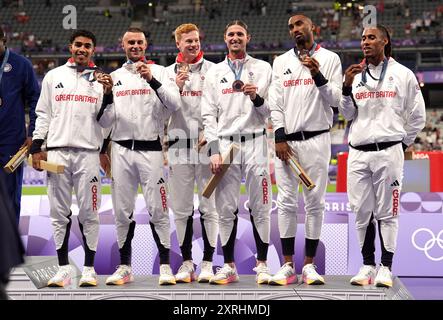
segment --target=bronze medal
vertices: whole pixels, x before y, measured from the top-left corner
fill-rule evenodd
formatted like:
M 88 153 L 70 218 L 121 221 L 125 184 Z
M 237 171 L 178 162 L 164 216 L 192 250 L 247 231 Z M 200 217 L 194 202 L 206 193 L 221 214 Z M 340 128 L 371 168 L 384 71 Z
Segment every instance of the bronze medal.
M 242 88 L 244 84 L 241 80 L 235 80 L 232 85 L 233 91 L 236 92 L 242 92 Z
M 304 61 L 306 58 L 307 57 L 309 56 L 309 50 L 305 49 L 301 49 L 298 54 L 300 61 Z
M 190 69 L 189 64 L 185 63 L 186 62 L 182 62 L 177 64 L 178 66 L 177 70 L 182 73 L 188 73 Z

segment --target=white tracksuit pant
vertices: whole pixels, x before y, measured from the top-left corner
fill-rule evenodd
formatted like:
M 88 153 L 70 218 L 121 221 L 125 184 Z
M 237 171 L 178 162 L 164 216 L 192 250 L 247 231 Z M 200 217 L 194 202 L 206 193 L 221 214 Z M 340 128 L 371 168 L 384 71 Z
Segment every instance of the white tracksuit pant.
M 325 206 L 325 196 L 328 179 L 328 171 L 331 152 L 331 142 L 329 133 L 324 133 L 303 141 L 288 141 L 289 146 L 294 150 L 295 157 L 316 186 L 313 190 L 308 190 L 303 186 L 303 194 L 305 205 L 305 238 L 315 240 L 320 238 Z M 296 236 L 297 223 L 298 201 L 298 190 L 299 180 L 289 166 L 276 157 L 275 162 L 275 172 L 278 189 L 277 203 L 278 207 L 278 223 L 280 238 L 292 238 Z
M 166 181 L 164 176 L 163 155 L 161 151 L 134 151 L 119 145 L 118 143 L 113 143 L 112 147 L 111 160 L 113 181 L 112 182 L 112 200 L 116 219 L 117 237 L 118 245 L 121 250 L 127 238 L 130 225 L 134 220 L 133 214 L 136 200 L 138 186 L 140 183 L 150 218 L 150 222 L 153 226 L 158 236 L 160 242 L 165 248 L 170 249 L 170 227 L 167 203 Z
M 61 248 L 65 240 L 69 236 L 66 232 L 67 226 L 70 222 L 70 209 L 72 202 L 72 187 L 74 189 L 79 209 L 78 218 L 79 222 L 83 227 L 83 234 L 89 249 L 95 252 L 97 248 L 99 228 L 99 220 L 98 211 L 101 201 L 101 182 L 99 172 L 99 151 L 91 151 L 75 148 L 62 148 L 48 151 L 47 161 L 53 163 L 66 166 L 63 174 L 48 173 L 48 195 L 50 206 L 50 214 L 52 223 L 54 230 L 54 238 L 57 251 Z
M 168 154 L 179 152 L 180 159 L 173 161 L 172 157 L 169 157 L 170 162 L 169 171 L 169 186 L 170 204 L 174 214 L 179 245 L 182 247 L 187 229 L 188 218 L 192 216 L 194 209 L 194 185 L 197 184 L 199 201 L 199 209 L 204 225 L 208 241 L 211 247 L 216 247 L 218 232 L 218 216 L 215 205 L 214 194 L 209 199 L 202 196 L 202 192 L 211 176 L 210 166 L 206 163 L 193 163 L 198 161 L 189 156 L 189 151 L 195 152 L 186 148 L 179 149 L 171 147 Z M 202 155 L 207 151 L 204 147 L 199 154 Z
M 372 214 L 380 225 L 380 231 L 386 250 L 392 253 L 395 252 L 398 229 L 398 215 L 400 207 L 400 193 L 403 175 L 404 155 L 401 143 L 383 150 L 371 152 L 360 151 L 350 147 L 348 160 L 347 185 L 348 195 L 351 208 L 356 214 L 356 227 L 360 245 L 362 249 L 364 242 L 368 225 L 376 221 L 370 221 Z
M 215 190 L 215 197 L 216 207 L 219 214 L 219 224 L 221 244 L 225 246 L 228 242 L 232 234 L 238 210 L 240 187 L 242 180 L 242 176 L 245 176 L 245 185 L 248 195 L 249 207 L 253 219 L 254 225 L 260 239 L 263 243 L 268 244 L 270 236 L 270 212 L 272 204 L 272 187 L 269 172 L 267 143 L 265 134 L 259 137 L 240 143 L 240 150 Z M 222 138 L 220 141 L 220 151 L 222 155 L 228 151 L 232 142 L 228 139 Z M 263 256 L 262 259 L 267 260 Z

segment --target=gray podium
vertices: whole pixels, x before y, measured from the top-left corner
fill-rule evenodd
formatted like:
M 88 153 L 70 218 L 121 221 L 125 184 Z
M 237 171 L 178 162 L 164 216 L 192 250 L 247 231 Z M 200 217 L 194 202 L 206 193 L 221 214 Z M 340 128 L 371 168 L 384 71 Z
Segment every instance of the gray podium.
M 357 287 L 349 284 L 350 276 L 337 276 L 329 275 L 325 276 L 326 284 L 321 286 L 311 286 L 301 283 L 283 286 L 256 285 L 254 275 L 240 275 L 240 282 L 221 286 L 217 285 L 203 284 L 195 282 L 188 284 L 179 284 L 171 286 L 158 286 L 158 275 L 136 276 L 134 282 L 121 286 L 109 286 L 105 285 L 106 276 L 99 276 L 99 285 L 95 287 L 78 287 L 79 274 L 74 278 L 70 286 L 63 288 L 51 288 L 45 287 L 38 289 L 29 276 L 29 265 L 33 266 L 30 270 L 36 270 L 35 266 L 44 263 L 51 264 L 48 257 L 28 257 L 27 266 L 16 268 L 11 275 L 11 280 L 7 289 L 7 293 L 10 299 L 15 300 L 413 300 L 412 296 L 397 277 L 395 278 L 393 287 L 388 289 L 372 286 Z

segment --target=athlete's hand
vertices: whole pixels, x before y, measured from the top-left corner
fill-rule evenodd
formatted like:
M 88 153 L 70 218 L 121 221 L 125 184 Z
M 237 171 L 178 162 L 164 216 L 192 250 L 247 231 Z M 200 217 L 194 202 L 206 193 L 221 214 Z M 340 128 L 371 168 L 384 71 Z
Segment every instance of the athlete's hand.
M 275 143 L 275 147 L 276 155 L 279 159 L 287 164 L 290 156 L 293 155 L 293 152 L 286 141 L 281 142 Z
M 21 149 L 25 147 L 29 148 L 28 149 L 27 155 L 28 153 L 29 155 L 29 151 L 31 147 L 32 141 L 32 137 L 27 137 L 25 141 L 21 147 L 19 148 Z
M 47 160 L 47 156 L 46 152 L 40 151 L 42 152 L 34 153 L 32 156 L 32 165 L 34 169 L 39 171 L 43 171 L 40 166 L 40 160 Z
M 222 159 L 221 155 L 217 153 L 217 154 L 210 155 L 212 156 L 210 157 L 211 165 L 210 163 L 211 171 L 214 174 L 219 174 L 217 173 L 221 172 L 222 166 Z
M 179 88 L 180 92 L 183 91 L 183 88 L 185 84 L 186 83 L 184 82 L 189 80 L 189 74 L 187 72 L 183 72 L 179 71 L 176 76 L 176 80 L 175 81 L 177 85 Z
M 343 85 L 348 87 L 352 86 L 352 85 L 355 75 L 362 72 L 364 68 L 364 66 L 360 64 L 353 64 L 346 69 L 345 74 L 345 78 L 344 83 Z
M 111 170 L 111 161 L 107 153 L 100 153 L 99 158 L 100 156 L 100 164 L 102 168 L 106 173 L 106 174 L 109 178 Z
M 136 66 L 136 70 L 141 76 L 143 78 L 148 82 L 152 80 L 152 75 L 150 67 L 146 64 L 141 62 L 137 62 Z
M 258 88 L 258 87 L 253 84 L 250 84 L 248 83 L 243 85 L 242 90 L 244 94 L 249 96 L 251 100 L 255 100 Z
M 102 84 L 104 92 L 104 94 L 108 94 L 112 93 L 113 83 L 112 77 L 108 74 L 103 73 L 99 73 L 97 76 L 97 79 L 98 83 Z
M 307 56 L 300 62 L 309 69 L 312 77 L 316 76 L 319 72 L 319 69 L 320 65 L 318 61 L 315 58 Z
M 197 150 L 199 153 L 203 146 L 205 146 L 207 143 L 207 141 L 204 137 L 200 139 L 197 146 Z

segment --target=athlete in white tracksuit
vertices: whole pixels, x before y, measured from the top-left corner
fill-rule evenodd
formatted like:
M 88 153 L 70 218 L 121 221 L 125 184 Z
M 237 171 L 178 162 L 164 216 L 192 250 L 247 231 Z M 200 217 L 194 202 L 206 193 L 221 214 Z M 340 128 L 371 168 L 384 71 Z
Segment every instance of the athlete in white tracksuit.
M 180 108 L 170 116 L 168 126 L 169 148 L 168 156 L 169 168 L 169 186 L 170 204 L 174 213 L 177 235 L 182 254 L 183 261 L 192 261 L 192 248 L 194 201 L 194 185 L 197 184 L 198 192 L 200 217 L 204 247 L 203 257 L 202 261 L 211 262 L 217 242 L 218 228 L 218 218 L 213 195 L 209 199 L 202 196 L 202 192 L 211 175 L 208 161 L 202 163 L 201 159 L 206 151 L 205 145 L 199 150 L 198 144 L 203 142 L 203 127 L 201 115 L 201 99 L 205 75 L 213 63 L 203 58 L 203 53 L 200 49 L 198 28 L 191 24 L 185 24 L 178 27 L 175 32 L 177 45 L 180 50 L 175 63 L 167 67 L 168 78 L 176 82 L 181 95 Z M 192 275 L 183 280 L 180 271 L 176 276 L 176 280 L 192 281 Z M 190 70 L 181 74 L 180 63 L 185 63 Z M 206 281 L 210 280 L 199 277 L 198 281 Z
M 85 252 L 85 267 L 93 267 L 95 254 L 97 247 L 99 227 L 98 210 L 100 206 L 101 194 L 101 187 L 99 171 L 99 150 L 103 140 L 102 126 L 107 126 L 97 120 L 97 115 L 105 110 L 100 108 L 112 103 L 112 82 L 108 86 L 109 94 L 103 98 L 104 90 L 102 84 L 94 80 L 93 62 L 89 62 L 90 69 L 82 70 L 89 64 L 85 59 L 89 58 L 93 49 L 92 40 L 84 35 L 94 36 L 79 30 L 79 36 L 73 41 L 72 48 L 73 57 L 69 59 L 67 63 L 48 72 L 43 80 L 41 94 L 36 108 L 37 118 L 31 149 L 34 168 L 39 169 L 39 160 L 45 159 L 41 147 L 45 139 L 47 140 L 47 161 L 65 166 L 64 173 L 58 174 L 48 173 L 48 196 L 50 204 L 50 214 L 54 231 L 54 238 L 60 267 L 69 265 L 68 254 L 68 246 L 71 221 L 72 187 L 75 192 L 79 209 L 78 218 L 84 242 Z
M 338 55 L 316 44 L 313 39 L 312 26 L 310 19 L 302 15 L 295 15 L 289 19 L 290 32 L 296 43 L 295 47 L 275 59 L 273 66 L 273 77 L 270 92 L 270 99 L 271 117 L 275 131 L 276 155 L 275 171 L 278 188 L 277 204 L 278 208 L 278 222 L 283 254 L 286 263 L 292 264 L 292 257 L 294 253 L 294 244 L 297 226 L 298 200 L 298 179 L 286 163 L 287 153 L 292 153 L 317 187 L 309 191 L 303 186 L 303 195 L 305 202 L 305 258 L 304 265 L 311 265 L 315 256 L 321 232 L 325 203 L 325 195 L 328 179 L 328 170 L 331 152 L 329 131 L 333 121 L 333 111 L 331 107 L 338 107 L 340 101 L 342 76 L 340 59 Z M 309 52 L 306 60 L 301 61 L 299 50 L 305 49 Z M 287 284 L 287 282 L 277 282 L 275 284 Z M 317 283 L 323 282 L 319 277 Z M 305 279 L 310 285 L 311 280 Z M 281 151 L 282 146 L 286 149 Z
M 151 218 L 150 223 L 154 239 L 159 251 L 160 265 L 169 265 L 170 232 L 169 211 L 167 201 L 166 180 L 164 174 L 164 161 L 161 144 L 164 128 L 164 123 L 167 113 L 175 111 L 179 106 L 179 91 L 172 88 L 176 85 L 168 78 L 165 67 L 147 62 L 144 58 L 146 40 L 141 30 L 127 31 L 123 39 L 128 60 L 122 67 L 111 73 L 114 84 L 113 92 L 114 102 L 111 111 L 103 115 L 106 122 L 113 123 L 111 136 L 112 142 L 111 164 L 112 178 L 112 199 L 116 219 L 117 239 L 120 252 L 121 264 L 127 266 L 131 265 L 131 241 L 133 237 L 135 228 L 134 211 L 138 185 L 141 185 L 147 208 Z M 169 277 L 164 282 L 176 281 Z M 164 284 L 161 277 L 160 282 Z
M 249 207 L 255 240 L 257 248 L 257 261 L 266 262 L 269 241 L 271 198 L 271 186 L 269 173 L 267 144 L 265 130 L 267 120 L 269 116 L 269 108 L 266 100 L 272 72 L 271 66 L 266 62 L 254 58 L 246 54 L 245 49 L 250 37 L 245 24 L 237 20 L 229 24 L 225 32 L 225 41 L 229 50 L 229 54 L 224 61 L 217 64 L 207 72 L 204 86 L 202 102 L 202 113 L 205 137 L 208 142 L 208 146 L 211 157 L 211 164 L 213 172 L 217 172 L 220 162 L 214 165 L 214 161 L 220 161 L 218 154 L 225 154 L 233 142 L 240 144 L 240 151 L 219 183 L 215 191 L 215 199 L 217 211 L 219 215 L 219 229 L 225 264 L 219 271 L 211 283 L 223 284 L 236 281 L 238 277 L 234 263 L 234 246 L 237 230 L 239 194 L 242 176 L 245 175 L 245 184 L 249 197 Z M 243 92 L 234 92 L 233 85 L 236 78 L 230 65 L 238 64 L 236 70 L 237 76 L 244 84 Z M 261 269 L 256 272 L 266 277 L 268 270 Z M 252 92 L 256 93 L 255 97 L 248 96 Z M 239 78 L 238 70 L 242 70 Z M 256 279 L 261 283 L 262 279 Z
M 381 262 L 384 267 L 390 269 L 395 251 L 398 228 L 398 216 L 400 208 L 400 193 L 403 175 L 404 154 L 403 149 L 412 144 L 418 132 L 422 130 L 425 124 L 425 106 L 419 85 L 413 72 L 390 57 L 390 36 L 382 25 L 375 28 L 368 28 L 363 31 L 362 46 L 365 57 L 365 65 L 351 65 L 346 71 L 342 102 L 339 110 L 347 120 L 352 120 L 349 136 L 349 151 L 347 181 L 347 188 L 351 208 L 356 214 L 356 228 L 365 266 L 375 266 L 375 226 L 377 220 L 382 252 Z M 386 270 L 385 277 L 380 270 L 375 281 L 378 286 L 392 286 L 391 274 Z M 353 284 L 371 284 L 374 269 L 366 268 L 370 273 L 368 278 L 361 274 L 352 279 Z

